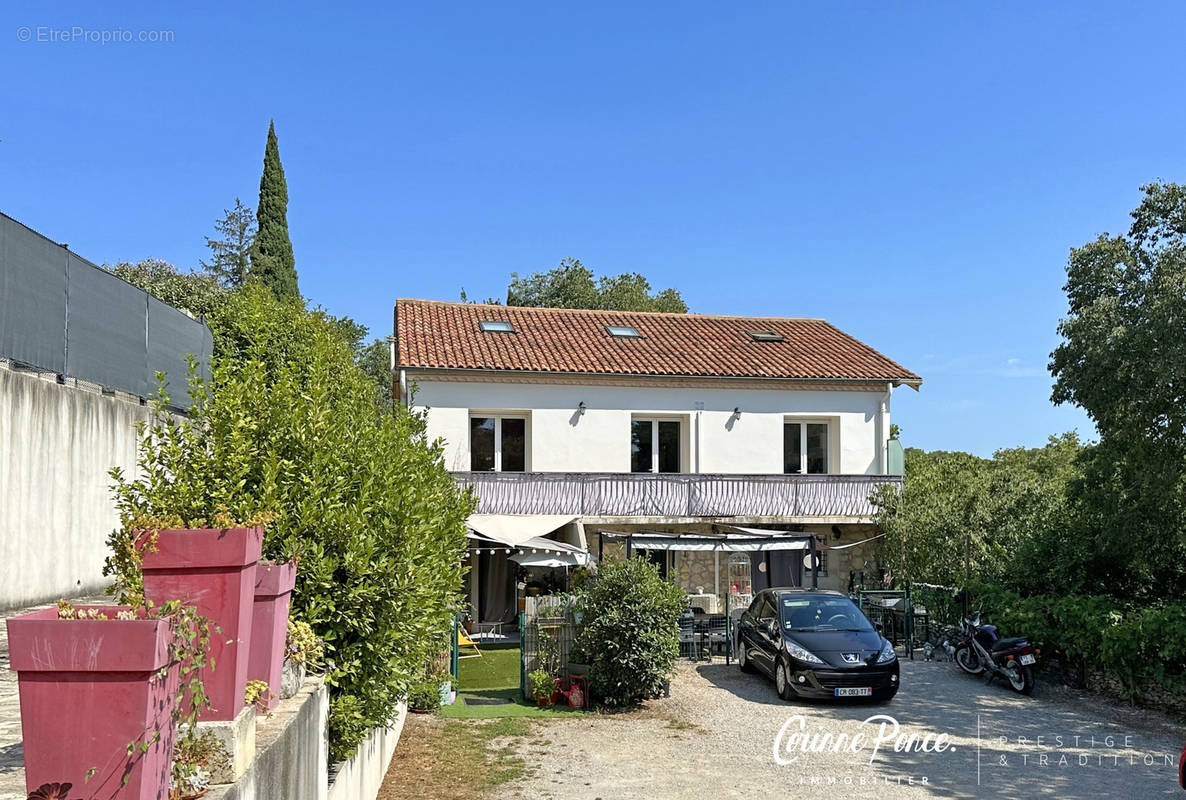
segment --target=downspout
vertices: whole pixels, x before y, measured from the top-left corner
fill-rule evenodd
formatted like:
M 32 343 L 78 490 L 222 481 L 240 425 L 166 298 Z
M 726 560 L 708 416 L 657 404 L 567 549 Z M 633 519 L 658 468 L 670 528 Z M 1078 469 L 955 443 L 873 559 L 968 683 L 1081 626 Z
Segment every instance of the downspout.
M 877 473 L 882 476 L 888 473 L 888 449 L 890 402 L 893 386 L 892 382 L 886 382 L 886 389 L 879 402 L 879 408 L 877 430 L 878 441 L 877 460 Z

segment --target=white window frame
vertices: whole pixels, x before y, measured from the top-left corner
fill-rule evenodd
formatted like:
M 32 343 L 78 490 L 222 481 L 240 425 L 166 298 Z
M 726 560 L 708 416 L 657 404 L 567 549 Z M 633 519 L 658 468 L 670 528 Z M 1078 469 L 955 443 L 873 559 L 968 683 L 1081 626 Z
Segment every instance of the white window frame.
M 678 455 L 679 469 L 676 473 L 663 473 L 667 474 L 680 474 L 684 472 L 684 462 L 685 434 L 683 420 L 677 416 L 631 416 L 631 440 L 632 438 L 632 427 L 635 422 L 651 422 L 651 467 L 649 474 L 659 474 L 659 422 L 673 422 L 678 425 L 679 435 L 679 451 Z M 636 474 L 647 474 L 649 473 L 632 473 Z
M 790 417 L 784 419 L 784 441 L 783 446 L 785 452 L 785 429 L 787 425 L 798 425 L 800 438 L 800 452 L 801 456 L 800 471 L 796 473 L 783 473 L 787 474 L 832 474 L 833 425 L 831 420 L 824 418 L 804 418 Z M 821 424 L 825 426 L 825 445 L 824 449 L 825 461 L 825 470 L 821 473 L 807 473 L 807 434 L 806 429 L 808 424 Z
M 473 447 L 472 420 L 479 418 L 484 419 L 493 418 L 495 423 L 494 432 L 494 472 L 502 472 L 502 424 L 504 419 L 515 419 L 524 421 L 524 472 L 530 471 L 530 415 L 513 413 L 509 414 L 490 412 L 471 411 L 469 415 L 470 424 L 467 430 L 469 438 L 471 470 L 472 469 Z

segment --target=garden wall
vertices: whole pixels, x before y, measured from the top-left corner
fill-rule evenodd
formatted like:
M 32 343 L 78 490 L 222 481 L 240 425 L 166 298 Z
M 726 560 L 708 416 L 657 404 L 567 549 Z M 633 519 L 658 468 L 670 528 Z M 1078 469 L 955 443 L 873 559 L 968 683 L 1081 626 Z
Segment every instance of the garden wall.
M 21 607 L 68 597 L 97 593 L 106 583 L 101 571 L 107 552 L 105 539 L 119 522 L 111 495 L 108 472 L 113 465 L 134 472 L 136 452 L 136 423 L 149 418 L 152 410 L 126 395 L 105 392 L 70 378 L 59 384 L 57 375 L 19 370 L 0 359 L 0 509 L 0 565 L 0 609 Z
M 354 756 L 336 765 L 328 793 L 328 800 L 375 800 L 393 757 L 407 713 L 406 704 L 400 702 L 396 719 L 390 727 L 373 729 L 360 745 Z

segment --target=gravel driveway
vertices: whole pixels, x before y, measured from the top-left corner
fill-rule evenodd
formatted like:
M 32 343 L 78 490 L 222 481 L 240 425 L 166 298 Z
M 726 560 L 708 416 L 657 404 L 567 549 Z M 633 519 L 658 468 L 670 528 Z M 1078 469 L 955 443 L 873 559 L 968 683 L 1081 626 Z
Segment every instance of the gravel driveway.
M 1176 758 L 1186 740 L 1186 728 L 1156 715 L 1040 684 L 1033 698 L 1022 697 L 996 683 L 990 686 L 960 673 L 952 663 L 902 662 L 902 689 L 891 703 L 879 705 L 788 703 L 779 700 L 769 680 L 740 673 L 736 666 L 681 664 L 670 698 L 650 703 L 644 711 L 627 714 L 605 714 L 539 723 L 532 741 L 516 745 L 529 766 L 529 777 L 503 788 L 501 798 L 555 798 L 559 800 L 764 797 L 859 798 L 1149 798 L 1186 796 L 1176 785 Z M 801 726 L 807 734 L 865 734 L 866 740 L 858 752 L 801 752 L 788 734 Z M 926 753 L 910 747 L 896 751 L 892 737 L 871 751 L 882 730 L 879 722 L 863 722 L 875 714 L 892 716 L 904 736 L 933 737 Z M 775 762 L 774 744 L 782 727 L 796 714 L 782 740 L 790 743 L 797 760 L 784 766 Z M 935 736 L 947 733 L 946 750 L 935 752 Z

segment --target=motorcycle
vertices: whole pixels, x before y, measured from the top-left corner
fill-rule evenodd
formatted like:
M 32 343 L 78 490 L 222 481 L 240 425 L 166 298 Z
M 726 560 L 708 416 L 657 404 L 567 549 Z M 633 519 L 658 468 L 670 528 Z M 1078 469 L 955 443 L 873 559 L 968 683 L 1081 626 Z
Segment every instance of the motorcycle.
M 960 639 L 954 644 L 944 640 L 943 647 L 964 672 L 971 675 L 986 675 L 986 683 L 998 676 L 1005 678 L 1012 688 L 1020 694 L 1029 695 L 1034 691 L 1034 680 L 1032 668 L 1040 652 L 1024 637 L 1001 638 L 995 625 L 980 624 L 980 611 L 971 616 L 960 620 Z

